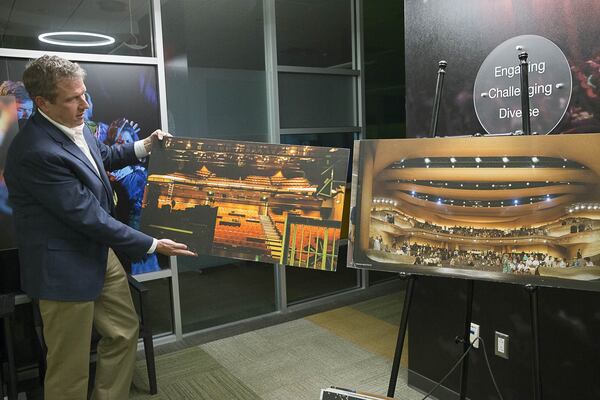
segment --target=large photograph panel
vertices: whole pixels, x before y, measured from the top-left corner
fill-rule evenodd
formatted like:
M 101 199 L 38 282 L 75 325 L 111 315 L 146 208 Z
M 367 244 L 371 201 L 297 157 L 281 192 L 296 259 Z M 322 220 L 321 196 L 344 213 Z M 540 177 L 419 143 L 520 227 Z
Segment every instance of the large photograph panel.
M 333 271 L 336 267 L 346 184 L 349 150 L 336 148 L 270 144 L 206 139 L 168 138 L 153 148 L 149 168 L 149 175 L 144 198 L 141 229 L 154 237 L 167 237 L 187 244 L 189 248 L 201 254 Z
M 511 282 L 525 282 L 600 290 L 600 258 L 600 134 L 573 135 L 483 137 L 389 140 L 365 140 L 358 143 L 357 170 L 354 174 L 350 244 L 354 267 L 409 272 L 431 275 L 451 275 L 475 279 L 499 280 Z

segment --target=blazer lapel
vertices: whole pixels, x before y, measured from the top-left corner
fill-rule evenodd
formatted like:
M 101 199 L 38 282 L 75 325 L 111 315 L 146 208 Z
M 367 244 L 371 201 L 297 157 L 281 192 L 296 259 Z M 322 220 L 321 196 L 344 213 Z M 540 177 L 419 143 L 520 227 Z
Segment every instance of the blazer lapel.
M 89 169 L 94 176 L 101 180 L 106 192 L 112 209 L 113 203 L 112 190 L 98 152 L 97 146 L 87 127 L 84 127 L 84 137 L 87 143 L 93 158 L 95 161 L 98 168 L 98 172 L 92 165 L 90 161 L 77 145 L 55 126 L 40 114 L 36 114 L 31 118 L 44 127 L 46 131 L 55 141 L 59 142 L 66 151 L 79 160 Z

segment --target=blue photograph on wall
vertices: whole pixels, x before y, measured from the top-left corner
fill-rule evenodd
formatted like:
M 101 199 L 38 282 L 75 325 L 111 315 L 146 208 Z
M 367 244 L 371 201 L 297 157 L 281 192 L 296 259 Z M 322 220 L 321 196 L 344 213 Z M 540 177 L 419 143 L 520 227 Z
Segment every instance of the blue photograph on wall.
M 158 100 L 156 68 L 152 66 L 79 62 L 88 74 L 85 80 L 87 90 L 86 99 L 90 106 L 85 115 L 85 125 L 104 144 L 110 145 L 130 143 L 144 138 L 160 127 L 160 116 Z M 142 200 L 147 177 L 148 159 L 142 159 L 139 163 L 118 170 L 107 172 L 113 189 L 116 203 L 116 218 L 134 228 L 139 229 Z M 0 137 L 5 138 L 0 146 L 0 169 L 5 158 L 9 140 L 34 112 L 34 106 L 20 80 L 28 60 L 24 59 L 0 58 L 1 69 L 0 76 L 0 95 L 11 96 L 15 103 L 17 122 L 11 126 L 10 130 L 0 125 Z M 2 221 L 6 220 L 0 242 L 0 249 L 15 248 L 10 217 L 10 207 L 0 194 Z M 137 274 L 161 270 L 156 255 L 150 255 L 142 261 L 131 263 L 131 274 Z M 0 178 L 0 193 L 3 182 Z

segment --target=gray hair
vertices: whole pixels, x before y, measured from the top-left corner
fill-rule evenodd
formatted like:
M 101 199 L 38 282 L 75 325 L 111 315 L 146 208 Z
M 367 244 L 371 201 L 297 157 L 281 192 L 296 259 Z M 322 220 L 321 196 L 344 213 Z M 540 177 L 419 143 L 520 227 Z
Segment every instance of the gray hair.
M 36 96 L 40 96 L 52 102 L 56 99 L 57 93 L 57 85 L 60 80 L 67 79 L 84 79 L 86 75 L 86 71 L 77 64 L 60 57 L 45 55 L 30 62 L 27 66 L 23 74 L 23 82 L 31 98 L 35 99 Z

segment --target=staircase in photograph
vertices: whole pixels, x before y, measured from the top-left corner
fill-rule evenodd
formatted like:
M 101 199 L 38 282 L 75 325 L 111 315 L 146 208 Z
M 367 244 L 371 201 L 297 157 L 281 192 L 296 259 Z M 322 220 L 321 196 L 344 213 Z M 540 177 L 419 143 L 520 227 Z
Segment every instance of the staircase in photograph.
M 271 219 L 268 215 L 261 215 L 260 220 L 266 237 L 265 242 L 273 258 L 278 259 L 281 257 L 282 247 L 282 238 L 275 225 Z

